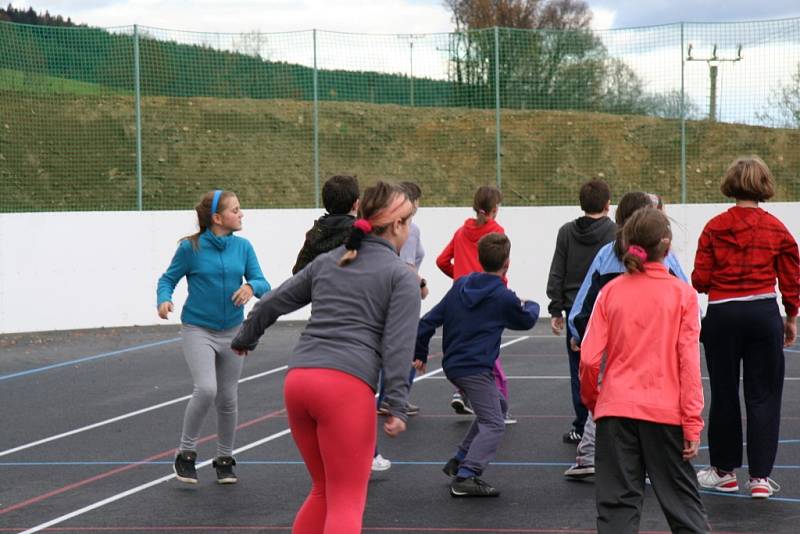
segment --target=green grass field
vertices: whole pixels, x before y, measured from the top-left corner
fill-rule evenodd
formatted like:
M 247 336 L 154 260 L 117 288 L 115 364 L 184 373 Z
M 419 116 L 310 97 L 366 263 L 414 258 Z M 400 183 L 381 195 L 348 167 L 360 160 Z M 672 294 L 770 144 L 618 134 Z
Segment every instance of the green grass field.
M 245 207 L 314 207 L 312 106 L 308 101 L 147 97 L 142 100 L 144 209 L 184 209 L 192 206 L 203 192 L 220 186 L 237 192 Z M 133 97 L 97 85 L 45 77 L 32 77 L 0 69 L 0 212 L 136 209 L 135 122 Z M 680 123 L 675 120 L 596 113 L 504 110 L 502 114 L 502 185 L 506 205 L 574 205 L 580 183 L 589 176 L 601 176 L 610 182 L 616 199 L 622 192 L 639 189 L 660 193 L 670 202 L 680 201 Z M 412 108 L 403 106 L 324 102 L 319 105 L 321 179 L 334 173 L 356 173 L 364 185 L 379 178 L 417 181 L 423 186 L 425 205 L 469 205 L 476 185 L 495 182 L 495 113 L 463 108 Z M 765 158 L 779 181 L 778 200 L 800 200 L 800 131 L 690 120 L 686 126 L 688 198 L 691 203 L 721 201 L 717 183 L 729 162 L 737 155 L 755 153 Z

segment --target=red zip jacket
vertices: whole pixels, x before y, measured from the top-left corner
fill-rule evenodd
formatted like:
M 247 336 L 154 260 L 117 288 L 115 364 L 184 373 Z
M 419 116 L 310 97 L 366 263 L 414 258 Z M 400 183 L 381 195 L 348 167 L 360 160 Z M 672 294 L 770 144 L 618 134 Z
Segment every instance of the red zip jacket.
M 704 404 L 700 370 L 699 337 L 700 329 L 697 293 L 688 284 L 671 275 L 661 262 L 647 262 L 644 273 L 624 274 L 609 282 L 600 292 L 591 315 L 581 350 L 580 372 L 581 398 L 596 420 L 612 416 L 629 418 L 682 427 L 685 440 L 698 441 L 703 427 L 702 410 Z M 602 384 L 597 385 L 603 353 L 607 354 Z
M 436 263 L 440 270 L 453 279 L 457 279 L 473 272 L 482 272 L 483 270 L 479 262 L 477 248 L 477 242 L 483 236 L 489 233 L 505 233 L 503 228 L 492 218 L 481 226 L 477 226 L 475 219 L 471 218 L 465 221 L 464 225 L 457 230 L 449 243 L 436 259 Z
M 775 279 L 777 279 L 787 317 L 797 316 L 800 303 L 800 259 L 797 242 L 777 218 L 760 208 L 734 207 L 711 219 L 706 225 L 699 239 L 692 276 L 692 283 L 699 293 L 708 293 L 710 302 L 775 292 Z

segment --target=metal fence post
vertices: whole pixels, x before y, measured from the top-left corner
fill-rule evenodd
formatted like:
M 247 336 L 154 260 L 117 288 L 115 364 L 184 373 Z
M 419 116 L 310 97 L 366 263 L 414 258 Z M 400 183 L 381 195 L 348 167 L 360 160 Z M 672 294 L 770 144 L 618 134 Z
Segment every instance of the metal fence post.
M 142 167 L 142 138 L 141 129 L 142 125 L 141 116 L 140 68 L 140 59 L 139 40 L 138 25 L 133 25 L 134 49 L 134 95 L 136 134 L 136 166 L 137 188 L 137 210 L 143 211 L 143 190 Z
M 496 25 L 494 28 L 495 46 L 495 96 L 496 118 L 496 180 L 498 189 L 502 188 L 501 151 L 501 135 L 500 98 L 499 85 L 500 81 L 499 68 L 499 62 L 500 58 L 499 49 L 499 29 Z
M 318 79 L 317 56 L 317 31 L 315 28 L 313 31 L 313 153 L 315 200 L 315 208 L 320 208 L 320 173 L 319 150 L 319 135 L 318 98 Z
M 681 101 L 680 110 L 681 118 L 680 147 L 681 169 L 681 203 L 686 205 L 687 199 L 686 152 L 686 116 L 685 93 L 685 77 L 684 34 L 684 22 L 680 22 L 681 46 Z

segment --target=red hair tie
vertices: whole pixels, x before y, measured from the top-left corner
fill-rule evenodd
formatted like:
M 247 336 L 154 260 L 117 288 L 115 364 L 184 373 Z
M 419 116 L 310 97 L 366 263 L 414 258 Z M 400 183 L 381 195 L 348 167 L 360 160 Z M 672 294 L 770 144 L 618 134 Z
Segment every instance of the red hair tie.
M 647 260 L 648 255 L 646 250 L 642 247 L 638 245 L 630 245 L 627 252 L 641 259 L 643 262 Z
M 371 224 L 368 220 L 361 218 L 363 219 L 358 219 L 353 223 L 353 227 L 354 227 L 360 230 L 365 234 L 369 234 L 373 228 Z

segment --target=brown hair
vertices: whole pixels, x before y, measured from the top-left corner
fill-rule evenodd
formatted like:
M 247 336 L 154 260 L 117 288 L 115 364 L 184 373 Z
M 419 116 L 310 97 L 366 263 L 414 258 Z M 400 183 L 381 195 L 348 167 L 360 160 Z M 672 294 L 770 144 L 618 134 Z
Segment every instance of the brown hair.
M 663 212 L 651 206 L 647 206 L 639 209 L 628 219 L 623 228 L 623 235 L 627 250 L 621 259 L 630 274 L 637 271 L 644 272 L 644 261 L 661 261 L 668 252 L 672 235 L 669 220 Z M 646 255 L 646 259 L 641 257 L 630 249 L 637 247 L 643 250 Z
M 611 194 L 609 186 L 605 181 L 595 178 L 588 181 L 581 186 L 579 193 L 579 198 L 581 210 L 587 213 L 594 214 L 603 212 L 606 208 L 610 200 Z
M 216 189 L 206 193 L 195 207 L 198 223 L 199 231 L 188 236 L 183 237 L 179 241 L 190 240 L 194 250 L 199 250 L 199 236 L 212 226 L 212 207 L 213 199 Z M 219 213 L 227 207 L 227 201 L 232 197 L 236 197 L 235 193 L 228 191 L 222 191 L 218 201 L 216 213 Z
M 501 270 L 509 257 L 511 245 L 509 238 L 504 234 L 493 232 L 485 235 L 480 238 L 477 245 L 479 261 L 482 267 L 485 272 L 497 272 Z
M 626 222 L 638 209 L 648 206 L 652 206 L 651 200 L 645 192 L 627 192 L 620 200 L 615 213 L 615 220 L 617 227 L 615 241 L 613 247 L 615 256 L 621 260 L 627 247 L 623 238 L 623 228 Z
M 772 173 L 764 161 L 757 156 L 737 158 L 728 168 L 720 188 L 723 195 L 739 200 L 750 200 L 759 202 L 767 200 L 773 197 L 775 193 L 775 183 Z
M 476 219 L 479 227 L 486 223 L 488 214 L 495 210 L 502 201 L 502 193 L 497 187 L 489 185 L 479 186 L 474 196 L 473 203 L 473 208 L 476 213 Z
M 405 181 L 400 183 L 401 186 L 405 188 L 410 201 L 413 202 L 418 201 L 422 195 L 422 191 L 420 187 L 416 182 Z
M 371 234 L 382 235 L 396 219 L 395 212 L 402 213 L 401 220 L 404 222 L 413 215 L 413 206 L 409 200 L 406 189 L 400 185 L 379 181 L 375 185 L 365 189 L 360 202 L 358 214 L 359 218 L 371 222 Z M 339 262 L 339 266 L 345 266 L 355 259 L 362 240 L 366 233 L 361 229 L 360 220 L 355 223 L 345 244 L 346 250 Z M 387 209 L 393 211 L 384 213 Z

